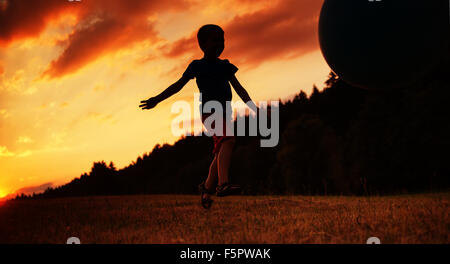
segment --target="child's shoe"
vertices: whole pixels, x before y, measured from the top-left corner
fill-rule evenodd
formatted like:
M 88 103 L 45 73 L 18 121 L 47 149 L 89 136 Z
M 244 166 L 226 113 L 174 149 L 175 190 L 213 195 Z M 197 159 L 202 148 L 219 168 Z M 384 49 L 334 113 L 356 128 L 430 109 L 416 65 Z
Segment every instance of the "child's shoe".
M 201 206 L 202 204 L 203 208 L 208 209 L 211 207 L 213 200 L 210 198 L 205 196 L 205 194 L 213 195 L 214 193 L 214 191 L 206 189 L 205 182 L 202 182 L 198 187 L 199 190 L 201 194 Z
M 239 185 L 227 183 L 224 183 L 216 188 L 216 196 L 220 197 L 239 194 L 241 193 L 241 188 Z

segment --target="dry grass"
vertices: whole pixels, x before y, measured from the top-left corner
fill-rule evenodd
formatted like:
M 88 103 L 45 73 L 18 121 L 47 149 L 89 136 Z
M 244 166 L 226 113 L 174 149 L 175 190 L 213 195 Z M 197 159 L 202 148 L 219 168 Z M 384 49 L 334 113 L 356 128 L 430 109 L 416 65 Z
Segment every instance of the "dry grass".
M 73 198 L 21 201 L 10 201 L 0 207 L 0 243 L 63 243 L 71 236 L 79 237 L 82 243 L 364 243 L 371 236 L 379 237 L 382 243 L 450 243 L 450 222 L 449 215 L 450 193 L 407 196 L 380 197 L 254 196 L 216 198 L 212 208 L 208 212 L 199 206 L 199 196 L 181 195 L 153 195 Z

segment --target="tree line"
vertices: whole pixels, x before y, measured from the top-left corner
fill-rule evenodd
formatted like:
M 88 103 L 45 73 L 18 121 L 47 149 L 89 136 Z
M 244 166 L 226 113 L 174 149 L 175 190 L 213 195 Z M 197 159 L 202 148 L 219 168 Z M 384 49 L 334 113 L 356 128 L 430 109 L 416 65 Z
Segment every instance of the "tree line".
M 242 185 L 245 194 L 342 194 L 359 195 L 390 194 L 449 190 L 450 169 L 449 155 L 450 145 L 450 123 L 449 106 L 450 90 L 448 77 L 450 68 L 447 63 L 426 76 L 421 82 L 403 89 L 382 91 L 370 91 L 350 86 L 331 71 L 321 92 L 314 86 L 312 94 L 308 95 L 302 90 L 290 100 L 280 103 L 280 143 L 274 148 L 259 148 L 260 137 L 237 137 L 230 170 L 231 181 Z M 44 193 L 30 195 L 18 195 L 17 199 L 99 195 L 152 194 L 172 193 L 177 194 L 192 194 L 197 192 L 197 186 L 207 175 L 212 156 L 212 138 L 203 137 L 183 137 L 173 144 L 156 145 L 150 152 L 144 154 L 124 168 L 117 169 L 112 161 L 108 164 L 104 161 L 94 162 L 91 171 L 64 185 L 47 189 Z M 245 116 L 246 122 L 253 117 Z

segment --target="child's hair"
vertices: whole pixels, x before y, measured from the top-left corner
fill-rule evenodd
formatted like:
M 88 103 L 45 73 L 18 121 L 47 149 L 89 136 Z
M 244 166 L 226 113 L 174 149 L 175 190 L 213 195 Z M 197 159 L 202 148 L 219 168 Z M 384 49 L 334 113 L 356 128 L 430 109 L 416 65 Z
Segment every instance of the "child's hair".
M 201 48 L 202 46 L 202 45 L 208 38 L 211 34 L 212 33 L 219 33 L 224 34 L 224 33 L 223 29 L 219 26 L 214 24 L 209 24 L 202 26 L 198 31 L 197 36 L 198 42 Z

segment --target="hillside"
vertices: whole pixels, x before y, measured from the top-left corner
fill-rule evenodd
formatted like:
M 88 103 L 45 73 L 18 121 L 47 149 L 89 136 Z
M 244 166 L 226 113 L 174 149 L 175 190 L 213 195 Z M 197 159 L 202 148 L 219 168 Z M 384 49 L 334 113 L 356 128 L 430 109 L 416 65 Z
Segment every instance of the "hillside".
M 280 103 L 280 143 L 275 148 L 259 148 L 259 137 L 238 137 L 231 166 L 231 181 L 242 184 L 247 194 L 380 194 L 447 190 L 449 186 L 450 164 L 445 154 L 450 148 L 450 118 L 448 106 L 450 95 L 448 80 L 450 67 L 441 66 L 414 87 L 393 91 L 373 92 L 355 88 L 350 86 L 331 73 L 322 92 L 315 88 L 309 97 L 302 90 L 291 100 Z M 156 145 L 152 151 L 137 158 L 135 162 L 118 170 L 111 161 L 108 165 L 105 161 L 94 162 L 91 171 L 62 186 L 51 188 L 33 197 L 63 197 L 68 196 L 171 193 L 186 194 L 195 193 L 197 184 L 207 176 L 208 167 L 212 157 L 212 138 L 203 137 L 183 137 L 172 145 Z M 16 198 L 29 198 L 23 195 Z

